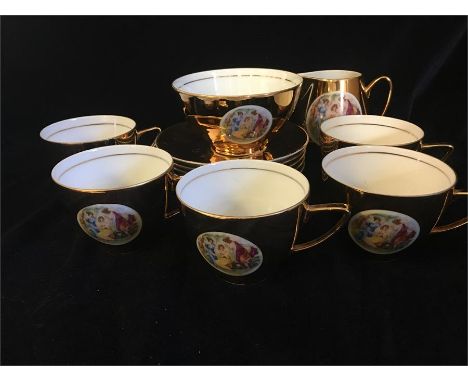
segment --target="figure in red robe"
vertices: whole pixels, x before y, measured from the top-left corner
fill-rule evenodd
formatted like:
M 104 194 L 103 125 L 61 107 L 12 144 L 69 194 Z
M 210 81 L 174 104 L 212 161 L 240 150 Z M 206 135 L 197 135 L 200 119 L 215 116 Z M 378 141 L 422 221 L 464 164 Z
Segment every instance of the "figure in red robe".
M 131 214 L 129 214 L 127 219 L 126 219 L 121 215 L 118 213 L 114 211 L 112 211 L 115 217 L 115 222 L 117 230 L 122 232 L 129 233 L 129 228 L 130 228 L 135 224 L 136 220 L 135 216 Z

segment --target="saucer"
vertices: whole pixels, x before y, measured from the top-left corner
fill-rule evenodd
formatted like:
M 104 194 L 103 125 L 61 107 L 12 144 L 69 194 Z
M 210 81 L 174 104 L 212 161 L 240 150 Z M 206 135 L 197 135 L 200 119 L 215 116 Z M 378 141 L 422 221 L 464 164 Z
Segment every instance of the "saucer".
M 301 172 L 304 170 L 305 164 L 305 151 L 295 159 L 290 161 L 291 162 L 284 162 L 283 164 L 287 165 Z M 172 171 L 175 175 L 180 176 L 182 176 L 199 166 L 193 167 L 187 167 L 178 163 L 176 161 L 172 162 L 174 163 Z M 209 165 L 211 164 L 206 164 Z
M 297 162 L 305 157 L 305 150 L 300 151 L 300 152 L 290 156 L 286 157 L 283 161 L 282 157 L 281 160 L 273 160 L 271 161 L 276 161 L 283 164 L 290 165 Z M 196 164 L 178 159 L 174 158 L 173 161 L 174 161 L 174 165 L 182 169 L 189 170 L 199 167 L 201 164 L 196 163 Z M 205 163 L 208 164 L 210 163 Z
M 194 168 L 207 164 L 226 160 L 235 159 L 234 157 L 223 156 L 214 152 L 212 148 L 212 142 L 204 130 L 185 121 L 164 129 L 158 136 L 156 140 L 156 147 L 164 150 L 170 153 L 173 158 L 175 168 L 186 172 Z M 308 136 L 304 129 L 291 122 L 286 122 L 278 132 L 272 133 L 268 140 L 267 146 L 261 157 L 251 159 L 262 159 L 287 164 L 295 164 L 300 159 L 304 157 L 308 142 Z

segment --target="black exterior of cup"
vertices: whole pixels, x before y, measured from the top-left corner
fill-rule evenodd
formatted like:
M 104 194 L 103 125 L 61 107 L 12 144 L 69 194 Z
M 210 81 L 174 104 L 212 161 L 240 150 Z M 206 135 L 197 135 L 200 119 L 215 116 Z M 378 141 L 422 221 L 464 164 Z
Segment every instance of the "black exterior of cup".
M 190 244 L 198 255 L 200 261 L 206 264 L 205 268 L 209 267 L 212 272 L 226 281 L 235 284 L 251 284 L 259 282 L 281 270 L 282 266 L 291 254 L 291 250 L 298 227 L 299 218 L 302 213 L 302 204 L 287 211 L 272 215 L 255 218 L 223 218 L 206 215 L 182 205 L 181 210 L 184 218 Z M 241 276 L 235 276 L 224 273 L 213 266 L 202 256 L 197 248 L 197 239 L 202 233 L 219 232 L 238 236 L 249 241 L 254 244 L 262 251 L 262 262 L 259 268 L 252 273 Z
M 328 178 L 326 183 L 329 195 L 338 201 L 342 201 L 349 204 L 351 213 L 348 222 L 348 230 L 352 220 L 357 214 L 364 214 L 370 210 L 379 210 L 388 211 L 390 216 L 394 212 L 408 216 L 416 221 L 419 226 L 418 234 L 413 240 L 421 240 L 429 234 L 451 201 L 453 194 L 453 188 L 443 192 L 426 196 L 392 196 L 369 193 L 354 189 L 343 184 L 332 178 Z M 399 253 L 411 245 L 413 241 L 408 246 L 394 252 Z
M 134 187 L 118 190 L 113 190 L 102 192 L 93 192 L 77 191 L 69 189 L 63 187 L 59 187 L 59 191 L 60 199 L 69 218 L 73 221 L 75 229 L 81 233 L 84 240 L 92 240 L 98 245 L 106 246 L 110 252 L 125 252 L 143 248 L 149 247 L 154 239 L 156 230 L 164 219 L 165 193 L 165 174 L 159 178 L 150 182 Z M 129 207 L 134 210 L 140 215 L 142 223 L 140 232 L 133 240 L 127 243 L 119 245 L 110 245 L 99 241 L 89 236 L 80 226 L 77 220 L 77 214 L 81 209 L 98 204 L 117 204 Z

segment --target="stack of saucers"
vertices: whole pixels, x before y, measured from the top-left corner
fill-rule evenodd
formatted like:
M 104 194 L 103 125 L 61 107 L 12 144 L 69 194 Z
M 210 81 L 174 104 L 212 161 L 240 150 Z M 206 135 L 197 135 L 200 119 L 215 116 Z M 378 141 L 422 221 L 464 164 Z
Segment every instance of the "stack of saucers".
M 156 146 L 170 153 L 173 159 L 174 166 L 172 171 L 177 175 L 182 176 L 193 169 L 203 165 L 231 159 L 235 159 L 235 157 L 221 156 L 213 151 L 211 141 L 203 129 L 195 128 L 187 122 L 181 122 L 165 129 L 160 133 L 156 140 Z M 302 128 L 291 122 L 287 122 L 276 132 L 271 134 L 266 148 L 260 157 L 252 158 L 267 160 L 284 164 L 303 172 L 305 165 L 305 158 L 308 141 L 308 135 Z

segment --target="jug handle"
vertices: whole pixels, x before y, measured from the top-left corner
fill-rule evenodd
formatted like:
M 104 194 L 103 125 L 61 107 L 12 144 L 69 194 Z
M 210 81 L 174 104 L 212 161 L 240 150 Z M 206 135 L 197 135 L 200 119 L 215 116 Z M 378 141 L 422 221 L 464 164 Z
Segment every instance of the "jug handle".
M 391 79 L 387 76 L 381 76 L 373 80 L 366 86 L 361 82 L 362 91 L 363 91 L 367 99 L 369 99 L 371 95 L 371 92 L 373 88 L 378 82 L 382 80 L 387 81 L 389 89 L 389 90 L 385 106 L 381 115 L 385 115 L 386 112 L 390 103 L 393 91 L 393 84 Z M 366 115 L 367 114 L 367 110 L 365 110 Z

